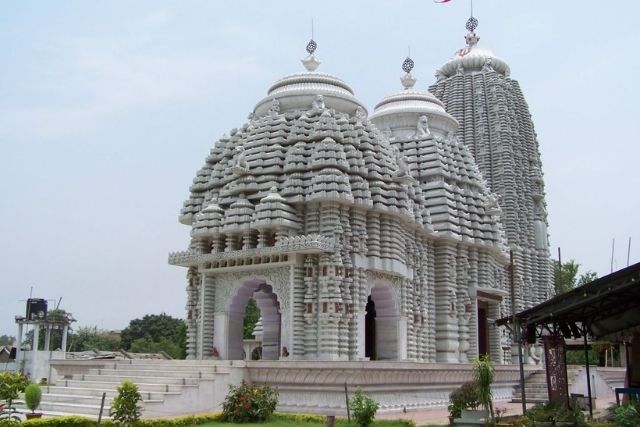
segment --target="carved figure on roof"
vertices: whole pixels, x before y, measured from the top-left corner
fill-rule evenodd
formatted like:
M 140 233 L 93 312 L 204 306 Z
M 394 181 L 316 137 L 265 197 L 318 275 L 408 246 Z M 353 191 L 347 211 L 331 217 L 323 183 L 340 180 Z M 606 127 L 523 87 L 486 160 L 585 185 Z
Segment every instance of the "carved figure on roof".
M 325 110 L 325 106 L 324 99 L 323 95 L 318 94 L 312 103 L 312 110 L 316 111 L 320 111 Z
M 461 62 L 460 62 L 456 70 L 456 74 L 459 75 L 463 75 L 464 73 L 464 68 Z
M 367 115 L 365 111 L 361 106 L 357 106 L 356 110 L 355 111 L 355 117 L 361 121 L 365 119 L 366 119 Z
M 483 71 L 487 72 L 494 71 L 493 67 L 492 66 L 492 59 L 491 57 L 487 57 L 483 65 L 482 70 Z
M 386 138 L 391 142 L 397 141 L 395 140 L 398 139 L 394 136 L 392 131 L 390 127 L 387 126 L 384 130 L 383 133 Z
M 409 167 L 407 165 L 403 156 L 398 148 L 396 147 L 393 148 L 395 160 L 399 168 L 394 172 L 394 178 L 401 179 L 401 180 L 412 179 Z
M 416 134 L 415 136 L 419 138 L 424 138 L 430 136 L 431 134 L 429 127 L 429 121 L 428 116 L 424 115 L 422 115 L 418 118 L 417 125 L 417 129 Z
M 271 103 L 271 105 L 269 109 L 269 115 L 272 117 L 274 117 L 278 115 L 280 111 L 280 102 L 276 99 L 274 98 Z
M 249 167 L 245 157 L 244 146 L 235 146 L 235 154 L 234 163 L 232 169 L 233 173 L 239 175 L 243 175 L 249 172 Z

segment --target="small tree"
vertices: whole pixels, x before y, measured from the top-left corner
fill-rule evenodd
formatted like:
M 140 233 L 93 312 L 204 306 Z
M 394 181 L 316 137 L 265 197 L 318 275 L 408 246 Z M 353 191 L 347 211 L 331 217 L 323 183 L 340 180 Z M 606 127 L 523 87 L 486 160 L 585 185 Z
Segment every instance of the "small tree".
M 375 415 L 380 405 L 371 398 L 363 393 L 361 388 L 359 386 L 353 398 L 349 399 L 349 407 L 352 411 L 357 423 L 361 427 L 367 427 L 373 422 Z
M 483 355 L 474 361 L 473 370 L 473 379 L 476 386 L 477 387 L 478 399 L 479 404 L 489 411 L 492 420 L 494 416 L 492 401 L 492 392 L 491 387 L 495 374 L 495 370 L 492 362 L 488 355 Z
M 142 408 L 139 404 L 142 399 L 138 389 L 138 386 L 129 380 L 125 380 L 117 389 L 117 393 L 111 405 L 110 414 L 114 421 L 128 425 L 137 421 L 141 417 Z
M 33 414 L 35 411 L 40 404 L 42 393 L 40 386 L 34 383 L 28 385 L 24 391 L 24 395 L 26 406 L 30 409 Z

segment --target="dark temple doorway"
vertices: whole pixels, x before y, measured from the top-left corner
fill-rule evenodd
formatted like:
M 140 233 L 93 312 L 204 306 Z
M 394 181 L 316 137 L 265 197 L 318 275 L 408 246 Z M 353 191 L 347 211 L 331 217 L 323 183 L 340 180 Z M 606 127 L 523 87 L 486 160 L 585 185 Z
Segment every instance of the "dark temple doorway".
M 477 315 L 478 325 L 478 355 L 480 356 L 489 354 L 489 347 L 488 324 L 487 320 L 488 318 L 488 302 L 484 301 L 478 301 L 478 311 Z
M 365 322 L 365 357 L 367 357 L 371 360 L 377 360 L 376 345 L 376 315 L 375 304 L 370 295 L 367 301 L 366 309 Z

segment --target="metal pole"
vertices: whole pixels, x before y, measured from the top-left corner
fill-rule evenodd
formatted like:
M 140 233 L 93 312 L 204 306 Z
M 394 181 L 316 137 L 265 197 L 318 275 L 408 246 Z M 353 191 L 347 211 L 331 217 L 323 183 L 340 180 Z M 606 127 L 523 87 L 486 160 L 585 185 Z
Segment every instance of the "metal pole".
M 349 404 L 348 391 L 347 387 L 347 383 L 346 382 L 344 383 L 345 395 L 346 406 L 347 412 L 348 420 L 349 424 L 351 421 Z
M 522 406 L 522 413 L 526 413 L 526 401 L 525 384 L 523 362 L 521 335 L 520 326 L 516 314 L 514 274 L 514 259 L 513 250 L 510 250 L 510 294 L 511 302 L 512 320 L 514 340 L 518 348 L 518 356 L 520 375 L 520 382 Z
M 101 401 L 100 410 L 98 417 L 97 426 L 101 426 L 100 425 L 105 402 L 106 394 L 106 392 L 103 392 Z
M 583 331 L 584 344 L 585 362 L 586 373 L 587 381 L 588 394 L 589 406 L 589 410 L 590 418 L 593 418 L 592 394 L 591 391 L 591 382 L 590 373 L 588 348 L 587 337 L 587 329 L 585 324 L 583 323 L 582 327 Z

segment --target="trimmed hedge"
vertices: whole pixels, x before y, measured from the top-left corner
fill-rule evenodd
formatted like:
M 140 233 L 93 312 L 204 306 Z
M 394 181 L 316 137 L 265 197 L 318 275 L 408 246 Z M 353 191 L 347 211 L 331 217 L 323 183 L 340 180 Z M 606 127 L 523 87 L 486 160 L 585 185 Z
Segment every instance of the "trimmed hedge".
M 27 420 L 21 423 L 11 422 L 4 420 L 0 420 L 0 427 L 18 427 L 22 426 L 29 427 L 96 427 L 96 420 L 79 416 L 67 416 L 63 417 L 46 418 Z M 141 420 L 131 425 L 138 427 L 187 427 L 201 425 L 214 422 L 221 422 L 221 413 L 195 416 L 189 416 L 167 419 L 145 419 Z M 327 420 L 325 416 L 306 414 L 273 413 L 273 418 L 277 418 L 283 420 L 287 420 L 302 424 L 307 423 L 323 423 Z M 395 420 L 387 422 L 394 425 L 402 425 L 406 427 L 415 427 L 415 423 L 410 420 Z M 101 427 L 117 427 L 113 420 L 108 419 L 101 421 Z M 387 420 L 379 420 L 374 423 L 382 425 L 386 424 Z
M 0 420 L 0 427 L 16 427 L 20 425 L 30 427 L 95 427 L 97 420 L 79 416 L 68 416 L 64 417 L 45 418 L 28 420 L 21 423 L 6 424 Z M 140 420 L 129 425 L 139 427 L 186 427 L 200 425 L 213 422 L 220 421 L 221 417 L 220 414 L 211 414 L 209 415 L 191 416 L 163 419 L 148 419 Z M 104 427 L 116 427 L 117 425 L 114 421 L 108 419 L 101 421 L 100 425 Z

